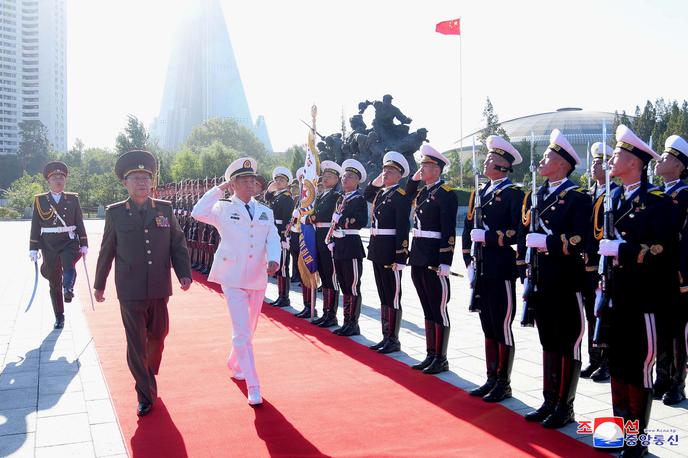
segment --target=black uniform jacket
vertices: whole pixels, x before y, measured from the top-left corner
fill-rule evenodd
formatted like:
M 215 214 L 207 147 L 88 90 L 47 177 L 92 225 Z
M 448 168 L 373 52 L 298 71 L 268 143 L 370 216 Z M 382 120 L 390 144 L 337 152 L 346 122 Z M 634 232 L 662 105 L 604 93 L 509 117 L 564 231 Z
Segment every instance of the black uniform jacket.
M 393 263 L 405 264 L 408 257 L 409 237 L 411 202 L 406 193 L 398 184 L 385 189 L 371 185 L 366 186 L 364 193 L 366 200 L 372 204 L 371 234 L 368 249 L 368 259 L 374 262 L 389 265 Z M 388 230 L 396 230 L 396 235 L 376 235 L 372 232 L 377 229 Z
M 586 267 L 586 271 L 591 275 L 598 277 L 599 261 L 600 257 L 598 253 L 599 247 L 599 241 L 602 238 L 604 226 L 604 201 L 606 193 L 603 188 L 602 193 L 596 197 L 598 187 L 596 183 L 590 190 L 590 197 L 592 204 L 592 210 L 590 224 L 591 231 L 589 231 L 586 241 L 586 251 L 584 256 Z M 612 192 L 619 186 L 614 182 L 610 182 L 610 188 Z
M 265 194 L 267 203 L 273 211 L 274 219 L 281 241 L 285 241 L 286 237 L 285 230 L 292 217 L 294 202 L 288 189 L 274 193 L 269 192 Z
M 674 212 L 674 223 L 679 235 L 679 248 L 678 252 L 679 260 L 679 291 L 684 294 L 688 293 L 688 221 L 688 185 L 682 182 L 679 182 L 664 192 L 672 199 Z
M 419 190 L 420 181 L 409 180 L 406 186 L 406 193 L 414 199 L 413 212 L 413 231 L 421 230 L 439 233 L 439 238 L 418 237 L 414 235 L 408 263 L 413 266 L 431 266 L 436 267 L 442 264 L 451 265 L 453 258 L 456 233 L 456 222 L 458 207 L 458 199 L 453 189 L 442 180 L 430 186 L 424 186 Z
M 332 188 L 318 196 L 315 201 L 313 214 L 310 217 L 312 224 L 316 225 L 316 237 L 318 251 L 327 250 L 325 238 L 329 230 L 329 226 L 324 226 L 318 227 L 317 225 L 329 225 L 332 221 L 332 216 L 335 211 L 337 203 L 342 194 L 334 188 Z
M 331 240 L 334 244 L 333 258 L 339 260 L 356 259 L 365 257 L 365 251 L 359 234 L 344 234 L 339 230 L 359 230 L 367 225 L 368 219 L 368 208 L 366 200 L 357 189 L 347 196 L 343 195 L 339 197 L 336 207 L 336 213 L 341 215 L 337 223 L 333 222 L 333 235 Z
M 586 246 L 586 238 L 589 234 L 589 225 L 591 210 L 590 197 L 584 189 L 567 179 L 545 199 L 544 194 L 548 185 L 547 181 L 538 191 L 538 197 L 540 216 L 540 224 L 539 233 L 547 234 L 546 243 L 547 250 L 538 254 L 539 269 L 538 274 L 538 289 L 552 292 L 580 292 L 584 289 L 585 275 L 584 254 Z M 522 222 L 525 235 L 529 229 L 531 200 L 529 191 L 524 198 L 522 208 Z M 521 242 L 525 247 L 525 236 Z
M 487 194 L 488 182 L 480 191 L 483 229 L 485 229 L 485 241 L 483 245 L 483 274 L 484 278 L 514 280 L 517 276 L 517 261 L 523 262 L 524 253 L 519 253 L 513 248 L 523 236 L 524 227 L 521 223 L 521 211 L 524 195 L 523 191 L 508 179 L 498 185 L 496 189 Z M 470 232 L 475 226 L 474 191 L 471 195 L 469 203 L 469 210 L 464 223 L 462 238 L 462 244 L 464 260 L 467 266 L 472 260 L 470 254 L 471 243 Z
M 191 268 L 185 238 L 172 209 L 170 202 L 156 199 L 149 199 L 146 205 L 146 210 L 142 219 L 131 200 L 127 200 L 107 206 L 104 231 L 97 266 L 94 284 L 95 289 L 103 290 L 113 261 L 115 259 L 115 283 L 119 300 L 142 300 L 169 297 L 172 293 L 170 267 L 173 267 L 178 278 L 191 277 Z

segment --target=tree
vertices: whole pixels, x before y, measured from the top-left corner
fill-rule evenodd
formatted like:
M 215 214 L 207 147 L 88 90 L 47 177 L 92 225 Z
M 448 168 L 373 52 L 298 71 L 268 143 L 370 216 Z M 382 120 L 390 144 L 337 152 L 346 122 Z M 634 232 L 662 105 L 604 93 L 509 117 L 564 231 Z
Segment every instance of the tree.
M 210 146 L 217 141 L 227 147 L 240 152 L 244 155 L 253 157 L 260 162 L 267 154 L 265 147 L 258 139 L 251 130 L 237 123 L 235 120 L 226 118 L 213 118 L 207 120 L 193 130 L 187 139 L 185 145 L 187 149 L 198 153 L 202 149 Z
M 498 115 L 494 112 L 494 108 L 488 96 L 482 115 L 485 126 L 480 132 L 478 138 L 479 142 L 485 147 L 487 137 L 491 135 L 499 135 L 508 141 L 510 140 L 506 132 L 500 124 Z
M 7 188 L 16 179 L 21 176 L 20 163 L 17 155 L 11 154 L 0 155 L 0 188 Z
M 118 155 L 123 154 L 130 150 L 139 149 L 147 150 L 149 146 L 149 135 L 141 121 L 136 117 L 130 114 L 124 131 L 119 134 L 116 139 L 116 150 Z
M 294 145 L 287 149 L 287 154 L 291 156 L 291 162 L 290 169 L 294 177 L 296 176 L 296 172 L 299 168 L 304 166 L 305 162 L 305 156 L 306 152 L 304 146 Z
M 70 167 L 79 166 L 81 165 L 82 157 L 85 147 L 84 143 L 81 139 L 77 138 L 74 145 L 67 153 L 63 155 L 62 160 Z
M 657 114 L 655 108 L 649 100 L 647 100 L 644 108 L 641 112 L 637 106 L 636 111 L 636 117 L 631 125 L 627 124 L 640 138 L 647 141 L 652 134 L 656 123 L 656 118 Z
M 47 184 L 42 175 L 38 174 L 31 175 L 24 171 L 22 176 L 13 182 L 7 190 L 6 195 L 9 206 L 21 212 L 27 207 L 31 207 L 35 195 L 47 191 Z
M 223 177 L 228 165 L 243 155 L 241 153 L 224 145 L 218 141 L 216 141 L 209 147 L 203 149 L 199 156 L 202 177 Z
M 20 141 L 18 151 L 18 157 L 22 170 L 26 171 L 31 174 L 42 172 L 45 165 L 50 159 L 51 145 L 47 137 L 47 129 L 42 122 L 35 120 L 23 121 L 19 123 L 20 134 Z
M 189 149 L 183 149 L 176 154 L 171 167 L 171 174 L 174 181 L 177 182 L 183 179 L 198 179 L 203 175 L 199 155 Z

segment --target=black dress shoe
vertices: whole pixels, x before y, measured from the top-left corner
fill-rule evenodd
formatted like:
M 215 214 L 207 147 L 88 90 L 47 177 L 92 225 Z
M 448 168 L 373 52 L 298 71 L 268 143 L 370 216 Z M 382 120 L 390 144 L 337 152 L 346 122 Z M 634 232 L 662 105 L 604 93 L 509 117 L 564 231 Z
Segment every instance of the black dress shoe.
M 142 402 L 138 404 L 137 411 L 137 416 L 142 417 L 146 415 L 150 412 L 152 408 L 152 403 Z
M 56 317 L 56 320 L 54 325 L 54 329 L 62 329 L 64 326 L 64 315 L 61 315 Z
M 666 405 L 670 406 L 675 405 L 680 403 L 686 399 L 685 390 L 684 388 L 677 384 L 673 384 L 670 388 L 662 397 L 662 402 Z
M 606 381 L 610 379 L 610 375 L 608 367 L 606 363 L 603 363 L 598 369 L 593 372 L 590 378 L 595 382 L 601 382 Z
M 71 302 L 74 296 L 73 290 L 69 289 L 65 289 L 64 292 L 64 302 L 69 303 Z

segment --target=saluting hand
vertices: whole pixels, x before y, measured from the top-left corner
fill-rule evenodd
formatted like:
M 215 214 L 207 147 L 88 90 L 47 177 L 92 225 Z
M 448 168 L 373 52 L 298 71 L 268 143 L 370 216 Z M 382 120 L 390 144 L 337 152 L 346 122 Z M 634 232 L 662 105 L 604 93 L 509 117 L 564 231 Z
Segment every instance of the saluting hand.
M 232 191 L 233 193 L 232 184 L 230 181 L 225 181 L 217 186 L 221 190 L 225 191 L 229 189 L 231 193 Z
M 268 264 L 267 269 L 267 274 L 270 276 L 274 275 L 277 271 L 279 269 L 279 265 L 278 263 L 274 261 L 270 261 Z
M 383 183 L 383 175 L 381 172 L 371 183 L 372 186 L 378 187 L 382 187 Z
M 421 169 L 419 168 L 414 174 L 412 178 L 413 181 L 420 181 L 421 179 Z
M 97 302 L 103 302 L 105 299 L 104 294 L 104 290 L 95 289 L 94 292 L 94 296 Z
M 180 279 L 181 288 L 184 292 L 185 291 L 189 289 L 191 284 L 192 284 L 192 279 L 187 277 L 184 277 Z

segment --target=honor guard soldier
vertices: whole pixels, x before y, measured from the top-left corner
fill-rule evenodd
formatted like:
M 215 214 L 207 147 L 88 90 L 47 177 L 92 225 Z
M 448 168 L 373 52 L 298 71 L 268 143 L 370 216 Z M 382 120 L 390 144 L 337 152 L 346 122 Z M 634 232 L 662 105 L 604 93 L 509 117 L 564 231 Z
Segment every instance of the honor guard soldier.
M 362 300 L 360 289 L 362 269 L 362 259 L 366 256 L 360 235 L 360 229 L 367 226 L 368 218 L 368 207 L 365 199 L 358 189 L 359 182 L 366 180 L 367 176 L 364 166 L 358 161 L 354 159 L 347 159 L 342 164 L 342 187 L 343 195 L 339 197 L 336 208 L 331 220 L 332 224 L 326 237 L 326 241 L 333 254 L 336 276 L 343 298 L 344 324 L 332 332 L 338 335 L 345 336 L 360 335 L 358 320 L 360 315 Z
M 655 314 L 671 306 L 678 269 L 678 260 L 673 253 L 678 247 L 678 235 L 672 222 L 673 211 L 671 200 L 662 192 L 655 189 L 648 183 L 647 168 L 651 159 L 660 160 L 659 156 L 627 127 L 621 124 L 616 131 L 617 143 L 611 161 L 611 174 L 620 179 L 622 186 L 611 193 L 615 240 L 611 236 L 600 240 L 599 255 L 613 259 L 613 284 L 610 289 L 612 307 L 598 312 L 598 316 L 609 321 L 609 362 L 614 416 L 623 417 L 626 422 L 637 423 L 637 434 L 642 435 L 649 422 L 652 400 L 652 374 L 657 348 Z M 628 429 L 621 457 L 642 456 L 647 453 L 647 446 L 630 441 Z
M 323 314 L 321 318 L 315 319 L 312 323 L 322 327 L 338 326 L 337 313 L 339 298 L 339 289 L 331 252 L 327 246 L 326 238 L 332 224 L 332 217 L 336 209 L 337 203 L 342 194 L 337 189 L 343 171 L 341 167 L 333 161 L 323 161 L 320 166 L 321 170 L 321 182 L 324 190 L 316 199 L 311 217 L 311 222 L 315 227 L 318 270 L 322 285 L 323 305 Z
M 662 177 L 664 181 L 664 193 L 672 199 L 675 218 L 675 231 L 680 234 L 680 243 L 677 255 L 679 259 L 679 273 L 671 308 L 667 308 L 663 313 L 657 315 L 658 334 L 657 377 L 653 390 L 655 398 L 660 399 L 667 405 L 680 404 L 685 398 L 685 388 L 687 353 L 688 321 L 688 229 L 686 220 L 688 213 L 688 188 L 683 180 L 688 177 L 688 142 L 678 135 L 672 135 L 666 139 L 664 152 L 655 167 L 655 174 Z
M 425 319 L 425 330 L 427 354 L 425 360 L 411 367 L 427 374 L 435 374 L 448 370 L 447 351 L 450 328 L 450 322 L 447 307 L 450 296 L 449 274 L 453 258 L 456 234 L 458 203 L 456 194 L 452 188 L 441 179 L 443 168 L 450 165 L 450 160 L 427 143 L 421 147 L 420 167 L 406 186 L 406 192 L 413 200 L 413 238 L 408 262 L 411 267 L 411 276 L 422 306 Z M 419 190 L 420 179 L 425 185 Z
M 281 248 L 280 267 L 277 273 L 278 299 L 271 304 L 275 306 L 281 307 L 290 306 L 289 294 L 290 284 L 289 285 L 290 275 L 289 271 L 290 255 L 290 246 L 287 236 L 286 229 L 291 218 L 293 210 L 294 204 L 289 188 L 289 184 L 292 180 L 292 173 L 285 167 L 276 167 L 272 173 L 272 181 L 265 194 L 266 201 L 273 211 L 274 221 L 280 238 Z
M 583 253 L 588 233 L 591 210 L 590 200 L 586 192 L 568 178 L 580 161 L 579 156 L 563 134 L 555 128 L 550 135 L 550 143 L 539 165 L 539 174 L 547 179 L 538 191 L 539 232 L 527 234 L 525 242 L 527 247 L 537 249 L 538 265 L 537 294 L 535 306 L 535 318 L 543 353 L 543 389 L 544 403 L 539 409 L 526 415 L 526 420 L 541 422 L 546 428 L 559 428 L 575 420 L 573 406 L 576 390 L 581 368 L 581 343 L 585 329 L 584 307 L 582 295 L 585 272 Z M 527 194 L 523 207 L 523 226 L 529 228 L 529 222 L 531 198 Z
M 289 228 L 290 236 L 289 242 L 291 255 L 293 259 L 292 266 L 298 273 L 298 263 L 300 256 L 301 215 L 300 211 L 301 201 L 301 192 L 299 188 L 298 194 L 299 198 L 295 203 Z M 305 307 L 294 316 L 307 319 L 311 318 L 311 290 L 301 282 L 302 299 Z M 304 167 L 300 167 L 296 173 L 299 186 L 302 184 L 305 171 Z M 314 317 L 317 317 L 317 310 L 315 310 L 315 304 L 313 304 L 313 311 Z M 300 282 L 300 272 L 298 276 Z M 317 300 L 317 291 L 316 298 Z
M 151 198 L 151 184 L 157 169 L 156 158 L 148 151 L 134 150 L 120 156 L 115 165 L 115 173 L 129 193 L 129 198 L 124 201 L 107 206 L 104 231 L 98 259 L 94 285 L 94 296 L 98 302 L 104 301 L 104 291 L 113 260 L 115 261 L 115 283 L 127 341 L 127 360 L 129 368 L 135 380 L 138 399 L 137 415 L 143 416 L 149 413 L 157 398 L 157 385 L 155 377 L 160 367 L 165 338 L 168 333 L 169 323 L 167 304 L 172 291 L 170 267 L 174 270 L 183 290 L 187 290 L 192 283 L 190 260 L 183 233 L 173 213 L 170 202 Z
M 402 315 L 401 302 L 401 286 L 402 270 L 407 265 L 411 204 L 404 188 L 400 188 L 399 181 L 409 175 L 409 164 L 403 155 L 393 150 L 384 155 L 382 172 L 364 191 L 365 199 L 372 204 L 372 217 L 368 250 L 368 259 L 372 261 L 376 284 L 380 300 L 380 310 L 383 339 L 369 348 L 385 354 L 400 351 L 399 333 Z
M 489 402 L 498 402 L 511 396 L 510 376 L 513 364 L 515 348 L 511 326 L 515 316 L 515 281 L 518 276 L 517 261 L 522 261 L 522 252 L 519 256 L 511 246 L 517 244 L 522 232 L 521 210 L 524 194 L 522 190 L 511 182 L 507 175 L 517 165 L 522 162 L 522 157 L 512 144 L 497 135 L 491 135 L 485 140 L 488 152 L 483 168 L 483 175 L 491 180 L 479 190 L 473 192 L 480 192 L 481 212 L 476 212 L 474 194 L 469 200 L 469 211 L 465 219 L 462 240 L 464 261 L 471 278 L 476 274 L 470 248 L 472 242 L 482 244 L 482 256 L 481 275 L 475 279 L 480 296 L 480 319 L 485 338 L 485 353 L 487 372 L 487 382 L 469 393 L 473 396 L 479 396 Z M 476 215 L 482 216 L 482 220 L 476 225 Z
M 607 353 L 606 349 L 594 345 L 592 341 L 595 327 L 596 319 L 594 311 L 596 299 L 596 293 L 600 279 L 599 270 L 599 241 L 589 234 L 586 242 L 587 248 L 584 256 L 586 270 L 583 295 L 587 325 L 587 335 L 589 362 L 588 366 L 581 370 L 580 377 L 589 378 L 596 382 L 606 381 L 610 377 L 608 368 Z M 606 157 L 610 160 L 613 149 L 603 142 L 595 142 L 590 149 L 592 160 L 589 173 L 590 179 L 595 181 L 589 189 L 590 197 L 593 207 L 590 226 L 596 221 L 601 222 L 606 188 L 606 180 L 603 162 L 606 149 Z M 618 186 L 613 180 L 610 184 L 610 189 L 613 190 Z M 595 215 L 599 216 L 595 220 Z
M 292 223 L 297 219 L 290 219 L 288 239 L 290 244 L 291 266 L 291 284 L 300 284 L 300 273 L 298 269 L 299 249 L 298 226 Z M 301 167 L 296 171 L 296 176 L 292 181 L 290 185 L 290 190 L 294 203 L 295 215 L 299 207 L 301 196 L 300 184 L 299 177 L 302 177 L 305 169 Z
M 49 282 L 51 301 L 56 320 L 54 326 L 57 330 L 64 327 L 64 302 L 71 302 L 76 278 L 76 263 L 82 255 L 86 256 L 88 249 L 88 242 L 78 197 L 76 193 L 64 192 L 68 174 L 68 168 L 63 162 L 55 161 L 49 163 L 44 167 L 43 176 L 48 182 L 50 191 L 35 196 L 30 235 L 29 257 L 33 262 L 37 262 L 39 248 L 42 253 L 43 261 L 40 272 Z

